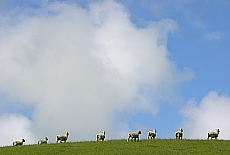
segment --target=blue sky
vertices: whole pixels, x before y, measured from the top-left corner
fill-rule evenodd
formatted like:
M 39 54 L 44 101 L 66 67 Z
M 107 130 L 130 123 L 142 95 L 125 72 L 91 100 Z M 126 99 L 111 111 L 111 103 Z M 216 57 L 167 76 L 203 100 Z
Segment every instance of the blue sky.
M 178 68 L 187 67 L 192 69 L 195 73 L 195 77 L 191 82 L 195 84 L 189 84 L 190 89 L 187 91 L 191 91 L 187 97 L 194 95 L 200 100 L 210 89 L 218 90 L 229 93 L 228 83 L 229 72 L 226 68 L 229 63 L 228 59 L 229 53 L 229 24 L 227 15 L 229 11 L 228 9 L 229 5 L 229 1 L 175 1 L 149 1 L 139 6 L 136 1 L 131 1 L 129 5 L 127 1 L 131 14 L 134 14 L 134 21 L 138 21 L 138 19 L 149 20 L 159 20 L 163 18 L 169 18 L 174 20 L 178 23 L 179 29 L 174 35 L 169 35 L 168 40 L 168 48 L 170 52 L 170 57 L 176 64 Z M 158 10 L 154 11 L 153 9 L 155 3 L 163 6 Z M 152 3 L 152 5 L 145 5 Z
M 119 1 L 111 0 L 99 1 L 93 0 L 83 1 L 79 0 L 55 1 L 43 0 L 39 1 L 27 0 L 19 1 L 0 1 L 0 75 L 0 123 L 3 128 L 7 141 L 0 141 L 0 145 L 10 145 L 14 139 L 26 138 L 28 143 L 36 143 L 36 139 L 48 136 L 51 142 L 55 142 L 55 135 L 68 130 L 70 134 L 70 141 L 94 140 L 96 133 L 106 130 L 107 139 L 125 139 L 129 131 L 143 130 L 141 138 L 146 138 L 149 130 L 157 129 L 157 138 L 174 138 L 174 132 L 183 127 L 185 138 L 196 138 L 205 139 L 207 132 L 220 128 L 220 139 L 229 139 L 229 132 L 230 126 L 227 122 L 229 117 L 230 104 L 229 71 L 229 55 L 230 43 L 229 31 L 230 23 L 228 19 L 230 2 L 226 0 L 213 1 L 181 0 L 174 1 L 166 0 L 147 0 L 141 1 L 135 0 Z M 12 125 L 16 125 L 18 133 L 12 129 Z

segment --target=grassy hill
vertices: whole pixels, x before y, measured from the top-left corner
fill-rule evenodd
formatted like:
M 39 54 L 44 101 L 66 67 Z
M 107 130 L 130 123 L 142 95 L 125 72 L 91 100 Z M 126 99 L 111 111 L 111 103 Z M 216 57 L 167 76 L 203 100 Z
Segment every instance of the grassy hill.
M 46 155 L 56 155 L 60 154 L 64 155 L 64 154 L 68 155 L 75 154 L 110 154 L 114 155 L 127 154 L 141 154 L 150 155 L 155 154 L 159 155 L 186 154 L 211 154 L 209 155 L 217 154 L 219 155 L 230 154 L 230 141 L 224 140 L 162 140 L 159 139 L 155 140 L 142 140 L 138 142 L 128 142 L 125 140 L 110 140 L 102 142 L 89 141 L 83 142 L 70 142 L 59 144 L 30 145 L 20 146 L 12 147 L 14 146 L 0 147 L 0 155 L 31 155 L 35 154 Z

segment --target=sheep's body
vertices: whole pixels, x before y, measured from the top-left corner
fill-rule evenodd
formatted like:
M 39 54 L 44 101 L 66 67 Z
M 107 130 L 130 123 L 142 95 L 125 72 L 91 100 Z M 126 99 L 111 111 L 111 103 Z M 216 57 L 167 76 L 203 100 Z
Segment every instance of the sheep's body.
M 45 139 L 38 140 L 38 144 L 47 144 L 48 138 L 46 137 L 43 138 Z
M 183 129 L 181 127 L 180 130 L 176 132 L 175 131 L 175 135 L 176 139 L 182 139 L 183 135 Z
M 105 137 L 105 131 L 101 132 L 103 133 L 98 133 L 96 136 L 96 140 L 99 141 L 100 140 L 104 141 Z
M 154 131 L 149 131 L 148 134 L 148 139 L 155 139 L 156 135 L 156 130 L 152 130 Z
M 13 146 L 23 145 L 23 142 L 25 142 L 25 139 L 20 139 L 22 140 L 17 140 L 13 141 Z
M 139 130 L 136 132 L 131 132 L 128 134 L 128 138 L 127 141 L 129 141 L 131 139 L 133 142 L 133 138 L 135 142 L 137 138 L 138 142 L 139 140 L 139 134 L 141 134 L 141 131 Z
M 210 136 L 211 140 L 213 138 L 217 139 L 218 136 L 220 131 L 219 129 L 216 129 L 216 132 L 208 132 L 208 138 L 207 138 L 208 140 Z
M 56 143 L 58 143 L 59 140 L 61 144 L 61 142 L 66 142 L 68 138 L 69 134 L 67 131 L 65 134 L 61 135 L 57 135 L 56 139 Z

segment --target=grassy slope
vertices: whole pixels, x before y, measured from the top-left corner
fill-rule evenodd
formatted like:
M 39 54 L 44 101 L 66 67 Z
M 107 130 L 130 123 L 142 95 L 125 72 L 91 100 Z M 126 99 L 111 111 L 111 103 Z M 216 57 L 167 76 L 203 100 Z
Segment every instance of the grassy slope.
M 75 154 L 117 154 L 152 154 L 165 155 L 170 154 L 168 155 L 175 154 L 211 154 L 209 155 L 218 154 L 230 154 L 230 141 L 220 140 L 142 140 L 138 142 L 128 142 L 125 140 L 110 140 L 103 142 L 96 142 L 92 141 L 86 142 L 70 142 L 59 144 L 34 145 L 29 145 L 13 147 L 14 146 L 2 147 L 0 149 L 0 155 L 5 155 L 9 154 L 13 155 L 17 155 L 21 154 L 26 155 L 40 154 L 45 155 L 53 155 L 64 154 L 68 155 Z

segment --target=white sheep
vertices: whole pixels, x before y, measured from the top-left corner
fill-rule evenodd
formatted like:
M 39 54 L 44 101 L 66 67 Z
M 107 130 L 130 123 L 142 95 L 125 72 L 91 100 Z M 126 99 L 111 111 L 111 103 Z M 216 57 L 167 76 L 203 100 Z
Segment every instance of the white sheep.
M 149 131 L 148 134 L 148 139 L 155 139 L 156 135 L 156 129 L 152 130 L 154 131 Z
M 66 133 L 61 135 L 57 135 L 56 139 L 56 143 L 58 143 L 59 139 L 61 144 L 61 142 L 66 142 L 68 138 L 69 134 L 67 131 Z
M 13 141 L 13 146 L 23 145 L 23 142 L 25 142 L 25 139 L 20 139 L 22 140 L 17 140 Z
M 183 129 L 181 127 L 180 130 L 176 132 L 175 131 L 175 135 L 176 139 L 182 139 L 183 135 Z
M 128 138 L 127 141 L 129 141 L 131 139 L 133 142 L 133 138 L 135 142 L 137 138 L 138 142 L 139 140 L 139 134 L 141 134 L 141 131 L 139 130 L 136 132 L 131 132 L 128 134 Z
M 103 133 L 98 133 L 96 136 L 96 140 L 99 141 L 100 140 L 104 141 L 105 137 L 105 131 L 101 132 Z
M 46 137 L 43 138 L 45 139 L 38 140 L 38 144 L 47 144 L 48 138 Z
M 208 138 L 207 138 L 208 140 L 210 136 L 211 140 L 213 138 L 217 139 L 218 136 L 220 131 L 219 129 L 216 129 L 216 132 L 208 132 Z

